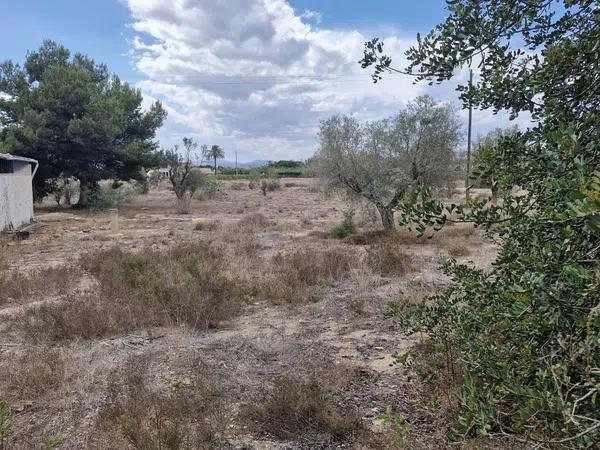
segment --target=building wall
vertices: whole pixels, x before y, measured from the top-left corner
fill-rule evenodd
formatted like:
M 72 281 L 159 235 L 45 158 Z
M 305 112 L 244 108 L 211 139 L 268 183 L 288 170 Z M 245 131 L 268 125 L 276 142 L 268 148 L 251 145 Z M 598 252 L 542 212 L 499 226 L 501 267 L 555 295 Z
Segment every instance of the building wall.
M 19 161 L 13 161 L 13 173 L 0 173 L 0 231 L 11 229 L 15 229 L 31 222 L 33 218 L 33 199 L 31 169 L 31 164 Z

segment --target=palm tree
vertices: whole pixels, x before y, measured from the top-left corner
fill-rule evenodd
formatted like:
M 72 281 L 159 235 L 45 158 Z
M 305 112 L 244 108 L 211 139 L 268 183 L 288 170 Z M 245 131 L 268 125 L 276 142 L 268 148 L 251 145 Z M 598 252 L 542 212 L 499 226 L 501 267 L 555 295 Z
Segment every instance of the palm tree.
M 214 172 L 216 176 L 217 170 L 217 159 L 224 158 L 225 154 L 223 149 L 217 145 L 212 145 L 210 148 L 206 147 L 203 150 L 203 155 L 205 159 L 214 161 Z

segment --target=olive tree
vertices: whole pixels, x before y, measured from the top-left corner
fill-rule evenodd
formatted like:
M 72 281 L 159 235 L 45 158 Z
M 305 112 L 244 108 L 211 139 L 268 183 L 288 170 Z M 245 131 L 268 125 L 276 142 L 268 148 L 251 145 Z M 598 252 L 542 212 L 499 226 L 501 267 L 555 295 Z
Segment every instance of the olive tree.
M 204 181 L 201 172 L 193 167 L 194 152 L 199 145 L 191 138 L 183 137 L 183 153 L 180 152 L 177 144 L 173 149 L 164 151 L 164 159 L 170 168 L 170 174 L 169 179 L 172 185 L 177 198 L 179 210 L 183 213 L 189 212 L 190 201 L 198 189 L 200 189 Z
M 391 70 L 411 74 L 415 79 L 433 82 L 452 78 L 459 67 L 477 60 L 480 73 L 476 84 L 459 86 L 465 106 L 509 111 L 513 117 L 525 112 L 538 121 L 528 129 L 515 134 L 493 152 L 503 184 L 499 206 L 483 201 L 465 205 L 445 205 L 432 201 L 417 201 L 401 206 L 402 220 L 423 232 L 451 221 L 475 222 L 500 244 L 493 266 L 474 267 L 448 261 L 442 269 L 454 281 L 447 290 L 415 307 L 412 315 L 398 307 L 398 320 L 409 325 L 408 333 L 425 332 L 434 341 L 432 346 L 446 362 L 456 358 L 462 369 L 456 379 L 461 385 L 456 398 L 459 417 L 454 425 L 456 439 L 471 435 L 511 434 L 526 447 L 564 449 L 598 448 L 600 429 L 598 394 L 600 390 L 600 126 L 600 8 L 597 0 L 448 0 L 447 18 L 406 52 L 409 67 L 394 69 L 381 41 L 374 39 L 366 44 L 363 67 L 375 66 L 375 80 Z M 518 194 L 511 195 L 511 187 L 520 187 Z
M 447 169 L 455 162 L 455 150 L 460 138 L 460 125 L 451 106 L 435 102 L 430 96 L 420 96 L 394 116 L 374 122 L 360 123 L 356 118 L 347 116 L 335 116 L 322 122 L 319 133 L 320 147 L 314 160 L 319 178 L 324 180 L 328 190 L 342 192 L 353 200 L 363 199 L 377 207 L 384 229 L 391 229 L 395 227 L 393 215 L 396 208 L 411 188 L 440 186 L 447 181 L 452 172 Z
M 501 155 L 501 147 L 507 145 L 512 145 L 512 139 L 519 131 L 518 126 L 505 129 L 497 128 L 478 138 L 473 158 L 474 170 L 473 175 L 480 183 L 491 189 L 491 200 L 493 204 L 497 203 L 499 190 L 505 188 L 503 179 L 501 175 L 504 170 Z

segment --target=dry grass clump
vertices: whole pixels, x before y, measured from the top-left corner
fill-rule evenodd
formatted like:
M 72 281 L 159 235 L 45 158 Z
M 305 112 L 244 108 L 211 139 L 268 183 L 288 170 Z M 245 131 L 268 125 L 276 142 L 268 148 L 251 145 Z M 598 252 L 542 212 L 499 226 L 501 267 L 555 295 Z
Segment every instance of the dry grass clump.
M 288 376 L 277 381 L 272 389 L 262 391 L 252 399 L 252 403 L 242 411 L 242 415 L 250 422 L 252 430 L 256 432 L 266 433 L 282 440 L 300 440 L 314 444 L 319 442 L 324 443 L 337 443 L 347 441 L 352 441 L 359 435 L 366 431 L 358 415 L 351 413 L 342 413 L 331 401 L 331 393 L 323 387 L 323 382 L 315 377 L 304 379 L 298 377 Z
M 130 360 L 126 366 L 112 375 L 106 407 L 100 412 L 90 447 L 101 449 L 113 448 L 117 449 L 130 448 L 143 450 L 166 449 L 218 449 L 231 447 L 220 437 L 224 422 L 218 416 L 217 393 L 215 380 L 207 379 L 206 372 L 202 367 L 196 365 L 193 372 L 183 381 L 175 380 L 171 383 L 154 389 L 150 387 L 146 376 L 149 363 L 148 358 Z
M 455 258 L 458 257 L 463 257 L 468 256 L 470 255 L 470 251 L 465 245 L 459 244 L 455 244 L 457 245 L 452 245 L 448 247 L 448 251 L 449 255 Z
M 253 213 L 247 215 L 243 217 L 238 221 L 237 226 L 240 230 L 247 232 L 256 232 L 265 229 L 274 224 L 265 217 L 262 213 Z
M 245 185 L 243 183 L 237 182 L 232 182 L 230 188 L 231 186 L 231 190 L 238 191 L 244 190 L 245 189 Z
M 221 221 L 215 220 L 202 220 L 200 221 L 196 221 L 193 225 L 193 229 L 196 231 L 213 231 L 218 230 L 221 226 L 222 225 Z
M 49 348 L 28 349 L 22 354 L 4 354 L 0 366 L 0 395 L 3 400 L 7 400 L 11 402 L 37 399 L 47 393 L 55 390 L 65 381 L 65 361 L 60 350 Z
M 43 295 L 45 297 L 55 295 L 65 295 L 77 286 L 80 279 L 80 275 L 72 265 L 63 265 L 55 267 L 50 267 L 36 270 L 28 274 L 18 270 L 9 270 L 8 265 L 0 260 L 0 295 L 4 297 L 20 300 L 39 295 Z
M 402 276 L 412 270 L 411 257 L 403 252 L 402 245 L 390 243 L 378 243 L 367 248 L 366 261 L 367 266 L 371 268 L 373 272 L 385 276 Z
M 368 240 L 366 236 L 362 234 L 350 234 L 340 240 L 344 243 L 354 245 L 366 245 L 368 244 Z
M 118 248 L 94 253 L 82 258 L 82 266 L 99 282 L 95 291 L 83 296 L 27 308 L 23 313 L 13 318 L 13 324 L 17 330 L 35 340 L 57 341 L 78 338 L 92 338 L 149 327 L 186 325 L 195 330 L 211 328 L 235 315 L 241 306 L 242 290 L 237 280 L 226 276 L 224 270 L 227 264 L 220 251 L 205 243 L 177 247 L 166 253 L 147 251 L 135 254 L 124 252 Z
M 271 272 L 263 278 L 259 291 L 261 297 L 271 300 L 284 300 L 288 302 L 302 302 L 315 300 L 321 286 L 325 284 L 340 280 L 348 276 L 353 268 L 358 267 L 361 262 L 360 258 L 353 252 L 341 247 L 330 247 L 318 249 L 304 249 L 291 253 L 278 253 L 272 258 Z

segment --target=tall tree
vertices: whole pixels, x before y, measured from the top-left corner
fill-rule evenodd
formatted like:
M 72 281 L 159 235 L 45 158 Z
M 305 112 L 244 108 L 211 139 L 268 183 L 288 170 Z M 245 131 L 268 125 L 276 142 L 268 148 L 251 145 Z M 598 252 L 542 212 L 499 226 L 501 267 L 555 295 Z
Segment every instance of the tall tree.
M 45 41 L 39 50 L 28 54 L 24 66 L 6 60 L 0 66 L 0 108 L 0 146 L 4 151 L 37 159 L 41 165 L 34 182 L 35 193 L 39 197 L 49 192 L 58 178 L 76 177 L 81 183 L 79 206 L 85 207 L 90 192 L 96 189 L 98 180 L 109 178 L 126 180 L 141 178 L 141 167 L 155 163 L 155 132 L 162 124 L 166 114 L 159 102 L 154 103 L 148 111 L 142 111 L 142 93 L 119 80 L 117 76 L 109 74 L 106 67 L 81 54 L 71 55 L 70 51 L 52 41 Z
M 458 219 L 476 222 L 500 238 L 501 248 L 491 270 L 463 266 L 451 260 L 444 269 L 455 281 L 454 287 L 412 311 L 412 330 L 427 331 L 440 350 L 459 349 L 463 375 L 458 400 L 461 414 L 456 427 L 457 435 L 501 433 L 523 434 L 537 448 L 596 448 L 600 438 L 600 413 L 598 398 L 600 382 L 600 92 L 600 4 L 594 0 L 448 0 L 449 17 L 408 51 L 409 67 L 397 70 L 378 39 L 367 42 L 362 66 L 375 65 L 375 79 L 392 70 L 412 75 L 418 80 L 443 81 L 452 77 L 455 69 L 472 60 L 479 64 L 480 76 L 471 96 L 477 107 L 509 110 L 513 117 L 526 110 L 539 122 L 533 128 L 509 137 L 509 145 L 500 145 L 495 156 L 505 188 L 520 187 L 518 196 L 506 189 L 498 206 L 482 203 L 465 207 L 417 201 L 401 206 L 405 224 L 416 223 L 420 231 Z M 466 85 L 459 87 L 464 102 L 468 101 Z
M 343 192 L 351 198 L 360 198 L 373 204 L 380 214 L 385 229 L 395 228 L 393 213 L 410 189 L 419 186 L 427 187 L 438 186 L 446 182 L 455 158 L 454 150 L 458 142 L 460 126 L 452 108 L 447 105 L 436 104 L 430 96 L 419 97 L 394 117 L 361 125 L 355 118 L 335 116 L 323 122 L 320 129 L 320 149 L 315 156 L 314 163 L 318 170 L 319 177 L 325 180 L 329 189 Z
M 214 160 L 214 170 L 215 176 L 217 173 L 217 159 L 224 158 L 225 154 L 223 149 L 217 145 L 213 145 L 209 148 L 205 147 L 203 151 L 203 157 L 208 160 Z

